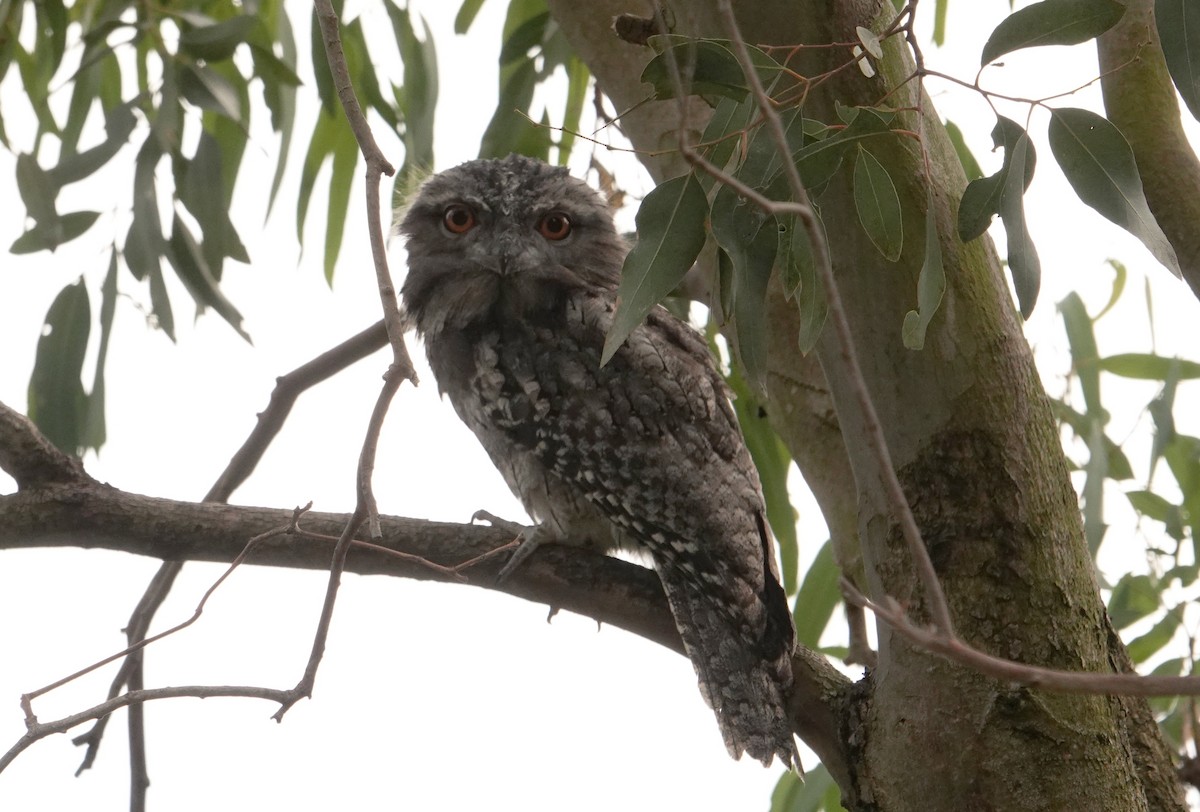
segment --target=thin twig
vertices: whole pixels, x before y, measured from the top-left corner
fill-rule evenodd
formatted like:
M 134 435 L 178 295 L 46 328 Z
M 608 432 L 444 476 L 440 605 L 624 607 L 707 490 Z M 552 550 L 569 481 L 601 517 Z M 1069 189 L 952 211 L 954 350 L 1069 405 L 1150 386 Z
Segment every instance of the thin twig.
M 105 717 L 122 708 L 160 699 L 187 697 L 198 698 L 221 697 L 240 697 L 259 698 L 279 702 L 287 698 L 285 691 L 254 686 L 208 686 L 201 685 L 162 688 L 131 691 L 108 700 L 91 708 L 48 723 L 40 723 L 32 716 L 33 721 L 27 723 L 27 732 L 17 743 L 0 757 L 0 771 L 4 770 L 21 753 L 38 740 L 57 733 L 63 733 L 84 722 Z M 31 713 L 26 706 L 27 713 Z
M 899 634 L 922 649 L 996 679 L 1061 693 L 1094 695 L 1164 696 L 1200 695 L 1200 676 L 1161 676 L 1132 673 L 1110 673 L 1069 671 L 1038 666 L 992 656 L 969 645 L 961 639 L 936 628 L 918 626 L 893 599 L 888 598 L 883 603 L 870 600 L 845 578 L 840 581 L 845 599 L 854 605 L 869 609 Z
M 824 287 L 829 318 L 833 326 L 839 353 L 851 392 L 857 402 L 869 448 L 875 459 L 878 475 L 884 486 L 891 509 L 905 539 L 929 604 L 930 614 L 935 624 L 947 634 L 953 634 L 953 626 L 946 598 L 906 497 L 897 477 L 879 418 L 872 401 L 857 357 L 850 325 L 832 267 L 828 248 L 795 163 L 789 159 L 791 152 L 782 123 L 755 70 L 737 23 L 729 0 L 718 0 L 717 7 L 725 23 L 733 48 L 779 152 L 793 198 L 803 207 L 797 214 L 804 226 L 812 246 L 816 269 Z

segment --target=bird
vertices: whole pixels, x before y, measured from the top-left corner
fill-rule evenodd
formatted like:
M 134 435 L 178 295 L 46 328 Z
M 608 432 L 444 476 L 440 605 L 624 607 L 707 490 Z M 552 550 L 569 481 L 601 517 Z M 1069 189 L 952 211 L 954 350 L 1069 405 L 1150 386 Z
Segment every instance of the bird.
M 511 155 L 505 158 L 472 160 L 428 177 L 398 216 L 409 267 L 400 291 L 405 315 L 422 339 L 439 390 L 476 437 L 535 522 L 501 572 L 503 578 L 542 543 L 572 544 L 606 552 L 628 548 L 648 555 L 662 584 L 687 656 L 695 667 L 702 696 L 715 713 L 727 749 L 735 759 L 746 753 L 769 767 L 775 757 L 797 770 L 801 769 L 788 713 L 795 632 L 785 593 L 780 583 L 759 479 L 736 420 L 729 390 L 701 333 L 658 305 L 603 365 L 600 358 L 616 309 L 621 266 L 628 250 L 601 195 L 566 170 L 529 157 Z

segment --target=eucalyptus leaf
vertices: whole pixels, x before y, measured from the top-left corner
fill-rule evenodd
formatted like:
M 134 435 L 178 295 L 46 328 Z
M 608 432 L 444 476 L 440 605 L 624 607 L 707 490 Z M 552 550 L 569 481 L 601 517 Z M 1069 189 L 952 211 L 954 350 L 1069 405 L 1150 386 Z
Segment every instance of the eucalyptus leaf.
M 1099 36 L 1118 22 L 1125 12 L 1125 7 L 1114 0 L 1044 0 L 1016 11 L 1003 20 L 990 35 L 982 51 L 980 66 L 985 66 L 1007 53 L 1024 48 L 1049 45 L 1074 45 Z
M 1023 204 L 1024 187 L 1023 178 L 1029 164 L 1028 155 L 1030 142 L 1027 134 L 1022 134 L 1012 149 L 1012 163 L 1006 174 L 1000 204 L 1000 216 L 1004 223 L 1007 239 L 1007 263 L 1012 279 L 1021 315 L 1028 320 L 1036 303 L 1040 289 L 1041 273 L 1040 260 L 1028 230 Z
M 613 322 L 605 341 L 601 363 L 605 364 L 655 305 L 678 285 L 694 262 L 705 242 L 705 220 L 709 212 L 706 196 L 695 175 L 691 173 L 663 182 L 646 196 L 635 218 L 638 237 L 636 243 L 624 260 Z
M 893 182 L 884 165 L 865 148 L 860 148 L 855 164 L 853 178 L 853 189 L 856 208 L 860 222 L 872 243 L 887 260 L 895 262 L 899 259 L 903 245 L 903 224 L 900 200 Z
M 1109 120 L 1090 111 L 1078 108 L 1060 108 L 1052 111 L 1048 133 L 1051 150 L 1072 187 L 1081 200 L 1107 218 L 1140 239 L 1157 259 L 1177 276 L 1182 275 L 1174 250 L 1151 213 L 1145 198 L 1141 180 L 1131 148 L 1122 134 Z
M 1194 0 L 1154 0 L 1154 15 L 1162 51 L 1170 74 L 1179 93 L 1193 117 L 1200 119 L 1200 5 Z
M 910 311 L 905 315 L 902 332 L 904 346 L 913 350 L 923 349 L 927 327 L 940 306 L 945 287 L 945 280 L 940 241 L 934 216 L 935 204 L 931 187 L 927 197 L 925 236 L 925 257 L 918 279 L 918 309 Z
M 28 416 L 54 445 L 68 454 L 78 455 L 83 447 L 87 402 L 81 379 L 91 325 L 90 299 L 83 280 L 79 280 L 62 288 L 47 311 L 43 332 L 38 341 L 33 369 L 28 388 Z

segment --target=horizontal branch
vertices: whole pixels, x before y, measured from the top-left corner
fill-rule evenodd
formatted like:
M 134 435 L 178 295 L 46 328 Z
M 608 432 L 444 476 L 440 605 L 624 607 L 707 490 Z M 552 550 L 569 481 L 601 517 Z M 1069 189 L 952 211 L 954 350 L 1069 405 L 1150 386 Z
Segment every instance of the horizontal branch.
M 335 544 L 316 536 L 338 537 L 347 523 L 347 515 L 305 511 L 299 523 L 301 533 L 275 532 L 294 523 L 294 510 L 177 501 L 129 493 L 95 481 L 78 468 L 56 477 L 33 477 L 35 485 L 0 497 L 0 549 L 67 547 L 114 550 L 172 561 L 232 562 L 243 552 L 249 540 L 270 533 L 250 550 L 245 563 L 265 566 L 328 570 Z M 443 523 L 381 515 L 382 537 L 351 548 L 344 570 L 365 575 L 387 575 L 452 583 L 466 583 L 572 612 L 618 627 L 683 654 L 683 647 L 658 578 L 651 569 L 584 549 L 565 545 L 544 545 L 507 579 L 496 581 L 504 556 L 488 554 L 513 542 L 511 531 L 484 525 Z M 840 697 L 851 683 L 822 656 L 801 646 L 792 658 L 795 683 L 790 708 L 795 730 L 832 770 L 845 766 L 847 757 L 840 724 Z M 27 420 L 0 430 L 0 449 L 24 448 L 20 435 L 40 436 Z M 52 454 L 39 446 L 34 456 Z M 0 418 L 14 413 L 0 407 Z

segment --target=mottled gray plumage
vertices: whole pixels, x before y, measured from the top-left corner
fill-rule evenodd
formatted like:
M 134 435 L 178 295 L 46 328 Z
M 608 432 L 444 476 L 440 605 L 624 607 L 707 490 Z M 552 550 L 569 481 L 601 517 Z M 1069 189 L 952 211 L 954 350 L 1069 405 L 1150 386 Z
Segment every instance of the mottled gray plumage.
M 422 338 L 437 382 L 539 526 L 521 549 L 547 539 L 603 549 L 626 546 L 650 552 L 705 698 L 715 710 L 727 747 L 736 758 L 744 751 L 768 765 L 774 755 L 799 767 L 786 708 L 794 633 L 785 596 L 777 580 L 758 478 L 739 431 L 726 388 L 700 335 L 661 308 L 655 309 L 602 369 L 598 361 L 614 312 L 619 270 L 626 250 L 601 199 L 585 183 L 539 161 L 515 156 L 501 160 L 473 161 L 430 178 L 402 219 L 410 269 L 402 291 L 405 307 Z

